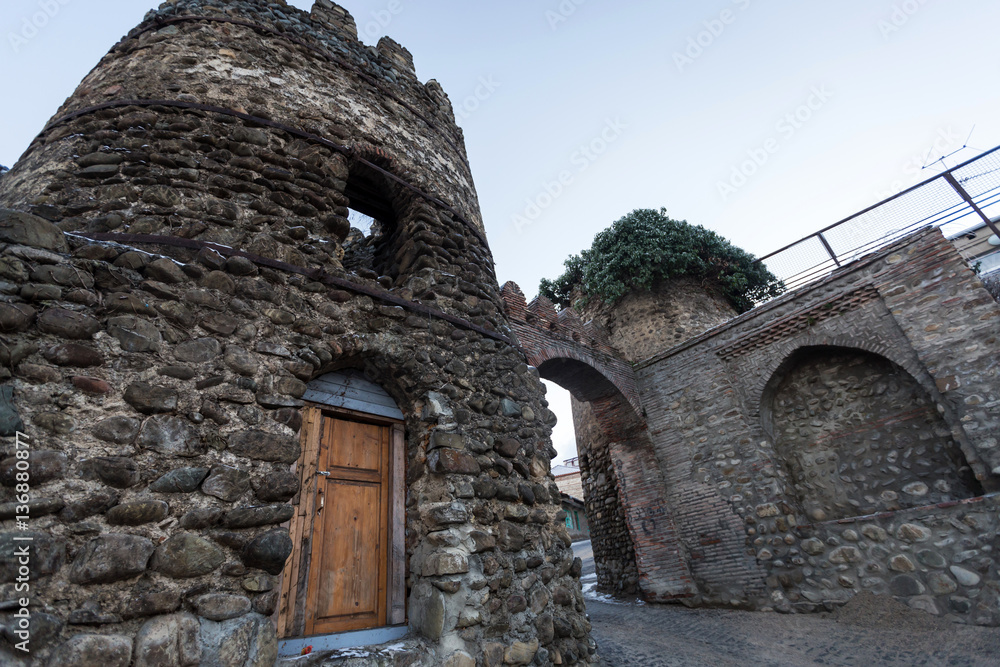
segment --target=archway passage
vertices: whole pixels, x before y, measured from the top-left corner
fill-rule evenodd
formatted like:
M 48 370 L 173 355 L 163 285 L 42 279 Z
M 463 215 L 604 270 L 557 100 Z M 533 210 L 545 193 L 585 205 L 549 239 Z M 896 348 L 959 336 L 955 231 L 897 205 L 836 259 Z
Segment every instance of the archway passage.
M 811 347 L 796 351 L 777 371 L 764 395 L 764 428 L 772 433 L 778 451 L 790 473 L 806 514 L 811 520 L 822 521 L 920 506 L 973 497 L 983 493 L 963 455 L 926 392 L 908 372 L 883 357 L 859 350 L 833 347 Z
M 566 358 L 552 358 L 544 361 L 537 366 L 542 377 L 555 383 L 571 392 L 577 400 L 585 402 L 608 398 L 621 393 L 598 371 L 593 367 L 579 360 Z
M 538 368 L 540 376 L 567 389 L 574 398 L 574 420 L 587 510 L 600 589 L 621 593 L 641 593 L 647 600 L 664 601 L 688 597 L 696 593 L 686 552 L 678 537 L 672 512 L 665 498 L 665 484 L 642 413 L 637 384 L 630 364 L 621 358 L 593 327 L 583 324 L 571 309 L 556 314 L 553 304 L 542 296 L 527 304 L 518 286 L 507 282 L 502 291 L 509 320 L 529 363 Z

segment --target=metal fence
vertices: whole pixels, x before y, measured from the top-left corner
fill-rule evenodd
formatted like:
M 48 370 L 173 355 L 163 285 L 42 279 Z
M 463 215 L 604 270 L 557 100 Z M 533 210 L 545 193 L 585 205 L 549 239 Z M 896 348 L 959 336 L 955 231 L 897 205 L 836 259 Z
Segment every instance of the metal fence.
M 769 270 L 783 281 L 788 290 L 796 289 L 825 276 L 842 266 L 921 228 L 929 226 L 940 227 L 947 237 L 986 222 L 998 234 L 996 226 L 989 218 L 1000 214 L 1000 145 L 977 157 L 759 259 Z

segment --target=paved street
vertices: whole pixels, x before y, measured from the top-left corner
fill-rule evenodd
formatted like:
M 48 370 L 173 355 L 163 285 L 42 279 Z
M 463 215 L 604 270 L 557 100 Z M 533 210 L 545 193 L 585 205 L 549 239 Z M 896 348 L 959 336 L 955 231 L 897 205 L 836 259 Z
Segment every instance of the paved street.
M 723 610 L 691 610 L 681 606 L 610 603 L 598 601 L 588 592 L 587 607 L 604 664 L 610 667 L 808 667 L 815 666 L 890 667 L 997 667 L 1000 663 L 1000 633 L 998 629 L 953 625 L 889 600 L 865 596 L 856 598 L 856 602 L 833 614 L 790 615 L 762 612 L 742 612 Z M 593 565 L 586 558 L 590 543 L 576 543 L 573 548 L 584 561 L 584 585 L 593 581 Z

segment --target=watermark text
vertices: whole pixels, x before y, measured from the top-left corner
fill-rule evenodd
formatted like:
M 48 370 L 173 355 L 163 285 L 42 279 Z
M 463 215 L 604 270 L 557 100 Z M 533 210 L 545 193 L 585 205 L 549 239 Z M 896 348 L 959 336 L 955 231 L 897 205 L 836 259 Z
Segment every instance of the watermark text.
M 682 73 L 715 44 L 729 26 L 737 22 L 740 13 L 730 8 L 725 8 L 716 16 L 703 22 L 701 30 L 689 38 L 685 47 L 673 53 L 673 59 L 678 72 Z M 750 8 L 753 0 L 731 0 L 732 4 L 740 11 L 744 11 Z
M 557 30 L 560 25 L 568 21 L 587 0 L 562 0 L 554 11 L 553 9 L 546 10 L 545 17 L 552 31 Z
M 22 17 L 20 29 L 16 32 L 12 31 L 8 33 L 8 40 L 13 51 L 16 54 L 33 39 L 59 14 L 63 7 L 69 4 L 72 0 L 37 0 L 38 11 Z
M 524 209 L 512 217 L 512 221 L 518 233 L 538 220 L 544 211 L 553 205 L 557 199 L 571 187 L 579 175 L 585 172 L 608 151 L 611 145 L 617 141 L 628 127 L 618 118 L 606 120 L 604 128 L 592 139 L 580 145 L 570 156 L 569 163 L 575 169 L 564 169 L 550 179 L 545 180 L 541 185 L 541 190 L 537 195 L 526 200 Z
M 892 35 L 900 31 L 930 0 L 904 0 L 904 1 L 893 5 L 892 10 L 889 15 L 879 20 L 878 25 L 879 30 L 884 40 L 889 40 Z
M 746 151 L 746 159 L 733 166 L 728 179 L 718 181 L 716 187 L 724 203 L 747 184 L 751 178 L 759 172 L 781 148 L 786 143 L 794 137 L 834 95 L 825 85 L 813 87 L 805 102 L 778 120 L 774 126 L 775 134 L 768 138 L 761 144 Z
M 25 433 L 17 432 L 15 440 L 15 503 L 15 517 L 17 530 L 23 534 L 15 534 L 13 538 L 15 545 L 13 554 L 17 561 L 14 591 L 19 594 L 11 630 L 19 641 L 15 643 L 15 649 L 25 653 L 30 653 L 30 616 L 29 607 L 30 601 L 31 545 L 33 537 L 27 533 L 30 516 L 30 439 Z
M 473 113 L 479 110 L 483 102 L 489 99 L 502 85 L 491 75 L 480 77 L 478 84 L 473 93 L 462 100 L 455 108 L 455 114 L 457 119 L 464 120 L 468 119 Z
M 904 176 L 892 182 L 888 189 L 876 193 L 878 200 L 886 199 L 895 195 L 914 184 L 925 171 L 937 162 L 943 162 L 943 158 L 962 146 L 963 138 L 950 127 L 937 129 L 935 138 L 931 147 L 921 154 L 913 154 L 900 165 L 900 173 Z M 931 171 L 925 177 L 929 178 L 935 173 Z
M 384 34 L 386 29 L 391 24 L 395 17 L 402 13 L 405 8 L 400 0 L 390 0 L 384 9 L 371 11 L 371 19 L 359 26 L 359 35 L 362 39 L 373 40 L 377 37 Z

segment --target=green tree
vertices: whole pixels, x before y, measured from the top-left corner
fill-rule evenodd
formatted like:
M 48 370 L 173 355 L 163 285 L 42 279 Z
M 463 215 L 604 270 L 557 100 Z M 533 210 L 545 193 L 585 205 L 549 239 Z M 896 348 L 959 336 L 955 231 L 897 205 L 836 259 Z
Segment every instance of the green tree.
M 785 286 L 751 255 L 710 230 L 666 217 L 666 210 L 639 209 L 625 216 L 596 236 L 591 248 L 565 260 L 566 271 L 554 280 L 542 279 L 539 292 L 564 308 L 570 306 L 574 298 L 582 299 L 582 305 L 594 297 L 612 305 L 632 290 L 650 289 L 662 281 L 682 277 L 695 278 L 727 299 L 738 312 L 745 312 L 761 301 L 779 295 Z

